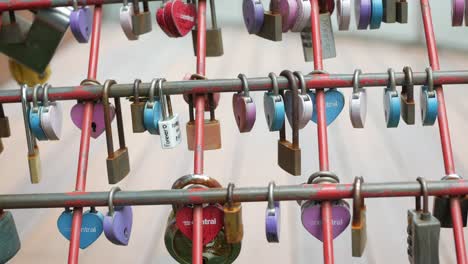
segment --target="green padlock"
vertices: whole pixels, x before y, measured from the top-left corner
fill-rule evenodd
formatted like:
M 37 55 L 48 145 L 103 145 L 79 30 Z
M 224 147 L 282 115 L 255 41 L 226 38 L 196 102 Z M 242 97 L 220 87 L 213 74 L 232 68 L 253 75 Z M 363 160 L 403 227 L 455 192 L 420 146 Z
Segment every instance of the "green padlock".
M 20 250 L 21 246 L 20 240 L 18 234 L 14 220 L 14 219 L 11 213 L 7 211 L 3 211 L 0 215 L 0 263 L 5 263 L 15 256 L 18 251 Z

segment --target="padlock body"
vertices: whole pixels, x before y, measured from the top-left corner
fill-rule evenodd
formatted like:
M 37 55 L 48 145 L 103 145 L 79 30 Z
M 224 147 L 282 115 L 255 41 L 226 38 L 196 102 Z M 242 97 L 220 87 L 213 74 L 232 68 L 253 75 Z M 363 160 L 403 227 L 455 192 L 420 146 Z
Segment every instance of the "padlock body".
M 395 23 L 396 21 L 396 0 L 383 0 L 383 7 L 384 11 L 383 16 L 383 22 L 388 23 Z
M 353 220 L 352 227 L 352 256 L 355 257 L 361 257 L 363 254 L 366 245 L 367 239 L 366 215 L 366 209 L 364 208 L 360 210 L 360 222 L 354 222 Z
M 396 3 L 396 21 L 399 23 L 408 23 L 408 2 L 401 0 Z
M 22 16 L 15 15 L 16 22 L 12 23 L 9 21 L 8 14 L 4 14 L 6 15 L 0 16 L 0 30 L 0 43 L 5 44 L 16 44 L 23 43 L 26 39 L 29 30 L 31 26 L 31 23 L 21 17 Z
M 220 149 L 222 146 L 221 141 L 221 137 L 220 124 L 218 120 L 205 120 L 204 127 L 204 150 L 213 150 Z M 195 142 L 195 121 L 191 121 L 186 124 L 187 138 L 188 149 L 193 151 Z
M 126 148 L 121 148 L 114 152 L 112 156 L 107 157 L 106 161 L 107 165 L 108 178 L 109 184 L 115 184 L 119 182 L 129 174 L 130 170 L 128 148 L 124 147 Z
M 450 198 L 446 197 L 434 196 L 434 203 L 433 214 L 440 222 L 442 228 L 453 228 L 450 206 Z M 460 199 L 460 204 L 461 212 L 463 227 L 467 227 L 468 205 L 468 199 Z
M 406 124 L 411 125 L 415 124 L 415 101 L 413 100 L 408 100 L 407 95 L 403 93 L 401 93 L 401 114 L 402 118 Z
M 0 117 L 0 138 L 10 137 L 11 133 L 10 128 L 8 117 L 4 116 L 6 117 Z
M 257 35 L 263 38 L 273 41 L 282 41 L 282 19 L 281 14 L 274 14 L 270 12 L 264 12 L 264 20 L 263 25 L 260 31 Z
M 14 257 L 21 247 L 21 244 L 16 227 L 12 214 L 8 211 L 4 211 L 0 216 L 0 263 L 7 263 L 10 259 Z
M 141 102 L 135 103 L 135 102 L 131 104 L 131 108 L 132 128 L 134 133 L 142 133 L 146 131 L 146 129 L 144 125 L 144 119 L 143 121 L 144 112 L 145 102 Z
M 28 155 L 28 162 L 30 174 L 30 179 L 32 184 L 37 184 L 40 182 L 41 178 L 41 163 L 40 159 L 39 150 L 37 146 L 34 147 L 34 152 L 32 155 Z
M 301 176 L 301 150 L 299 147 L 295 148 L 291 142 L 284 140 L 278 140 L 278 165 L 284 170 L 292 175 L 297 176 Z
M 169 118 L 165 120 L 161 120 L 159 121 L 159 125 L 161 145 L 162 148 L 165 149 L 173 148 L 180 144 L 181 140 L 181 133 L 178 114 L 175 114 Z
M 224 53 L 223 43 L 222 36 L 222 32 L 221 28 L 211 28 L 206 30 L 206 56 L 209 57 L 218 57 L 223 55 Z M 196 57 L 197 47 L 197 30 L 195 29 L 196 30 L 192 30 L 192 38 L 194 50 L 194 54 Z
M 151 13 L 148 11 L 146 12 L 141 12 L 137 14 L 132 15 L 133 34 L 137 35 L 141 35 L 150 32 L 152 29 Z
M 434 216 L 430 215 L 424 220 L 421 219 L 422 211 L 408 210 L 408 251 L 409 259 L 411 264 L 439 264 L 439 249 L 440 223 Z
M 223 206 L 224 214 L 224 227 L 226 239 L 227 243 L 238 243 L 242 241 L 243 237 L 243 229 L 242 212 L 242 208 L 241 203 L 233 203 L 231 208 L 227 205 Z

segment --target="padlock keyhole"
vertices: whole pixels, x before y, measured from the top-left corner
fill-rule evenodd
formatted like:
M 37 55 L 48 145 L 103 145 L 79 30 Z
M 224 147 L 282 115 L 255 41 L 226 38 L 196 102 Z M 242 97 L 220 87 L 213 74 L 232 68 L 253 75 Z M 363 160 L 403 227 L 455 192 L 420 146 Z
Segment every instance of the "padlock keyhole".
M 96 133 L 94 132 L 96 132 L 96 128 L 97 126 L 95 122 L 92 122 L 91 126 L 92 128 L 92 132 Z

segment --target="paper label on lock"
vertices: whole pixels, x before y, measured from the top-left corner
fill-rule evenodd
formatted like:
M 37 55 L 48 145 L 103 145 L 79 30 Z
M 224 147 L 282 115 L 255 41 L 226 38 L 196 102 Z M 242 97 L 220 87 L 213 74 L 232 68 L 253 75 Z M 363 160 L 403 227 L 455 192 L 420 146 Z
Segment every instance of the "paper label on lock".
M 164 149 L 173 148 L 180 144 L 181 140 L 181 134 L 179 122 L 178 114 L 174 114 L 170 119 L 166 120 L 160 120 L 159 123 L 160 134 L 161 146 Z

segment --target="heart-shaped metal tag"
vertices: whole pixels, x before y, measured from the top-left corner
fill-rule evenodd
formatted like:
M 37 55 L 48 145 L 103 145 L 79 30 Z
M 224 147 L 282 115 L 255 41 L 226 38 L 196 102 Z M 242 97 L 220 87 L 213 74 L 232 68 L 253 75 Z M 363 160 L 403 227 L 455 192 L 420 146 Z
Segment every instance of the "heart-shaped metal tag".
M 342 110 L 344 106 L 345 100 L 343 94 L 339 91 L 335 89 L 330 89 L 325 92 L 326 122 L 328 126 L 338 117 Z M 310 92 L 308 93 L 313 103 L 313 112 L 311 120 L 315 123 L 317 123 L 317 119 L 316 98 L 316 92 Z
M 302 212 L 301 217 L 302 223 L 306 230 L 313 236 L 323 242 L 322 224 L 321 211 L 321 206 L 320 202 L 316 201 L 308 201 L 301 206 Z M 350 222 L 350 218 L 349 205 L 343 200 L 335 202 L 332 203 L 332 220 L 333 239 L 337 237 L 346 229 Z
M 203 246 L 210 242 L 215 238 L 222 228 L 224 224 L 223 221 L 223 211 L 215 206 L 211 205 L 203 208 Z M 183 234 L 191 240 L 192 240 L 193 233 L 192 229 L 193 223 L 193 208 L 185 207 L 177 211 L 176 216 L 176 225 Z
M 241 133 L 246 132 L 250 132 L 254 125 L 256 120 L 256 107 L 254 102 L 252 98 L 247 96 L 243 96 L 242 94 L 234 94 L 232 100 L 233 110 L 237 125 Z
M 196 10 L 194 5 L 190 3 L 185 3 L 179 0 L 175 0 L 172 4 L 171 11 L 171 18 L 176 29 L 180 36 L 185 36 L 191 31 L 195 24 Z
M 92 123 L 91 136 L 96 139 L 105 131 L 104 108 L 102 103 L 96 103 L 94 106 L 93 116 Z M 78 128 L 82 129 L 82 123 L 84 108 L 85 105 L 81 103 L 76 103 L 78 104 L 74 105 L 71 111 L 71 117 L 73 122 Z M 115 109 L 113 105 L 110 105 L 110 112 L 111 118 L 111 123 L 115 116 Z
M 76 40 L 80 43 L 87 43 L 89 39 L 92 28 L 92 14 L 91 9 L 87 7 L 83 7 L 75 10 L 70 14 L 70 28 Z
M 83 214 L 82 221 L 80 240 L 80 248 L 85 249 L 97 240 L 103 231 L 103 217 L 102 213 L 96 211 L 92 211 L 88 210 Z M 72 223 L 73 211 L 67 209 L 62 213 L 58 219 L 57 224 L 60 233 L 68 240 L 70 240 Z
M 113 215 L 106 215 L 104 218 L 104 222 L 103 226 L 105 235 L 108 240 L 113 243 L 117 245 L 128 245 L 131 233 L 133 220 L 133 215 L 131 206 L 124 206 L 120 207 L 115 207 Z

